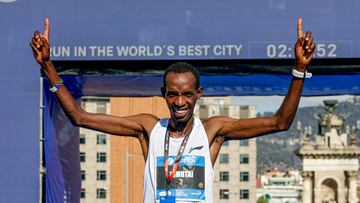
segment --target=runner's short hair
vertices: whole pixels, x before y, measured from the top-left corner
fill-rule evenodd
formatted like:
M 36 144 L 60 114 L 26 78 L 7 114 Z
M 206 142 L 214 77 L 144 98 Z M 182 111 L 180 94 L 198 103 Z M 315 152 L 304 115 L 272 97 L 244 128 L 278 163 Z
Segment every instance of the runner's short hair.
M 184 62 L 179 62 L 171 65 L 165 70 L 163 77 L 163 87 L 166 88 L 166 78 L 168 74 L 168 73 L 172 72 L 177 73 L 184 73 L 191 72 L 194 76 L 196 80 L 195 82 L 195 86 L 196 90 L 200 87 L 200 76 L 199 72 L 195 67 L 188 63 Z

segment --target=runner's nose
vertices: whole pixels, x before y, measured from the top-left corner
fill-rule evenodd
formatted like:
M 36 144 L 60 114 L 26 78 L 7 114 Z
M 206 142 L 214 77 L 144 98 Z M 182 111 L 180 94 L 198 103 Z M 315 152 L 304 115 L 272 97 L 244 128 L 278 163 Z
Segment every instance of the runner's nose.
M 181 95 L 179 96 L 178 96 L 175 102 L 175 105 L 180 107 L 184 105 L 185 103 L 185 101 L 182 95 Z

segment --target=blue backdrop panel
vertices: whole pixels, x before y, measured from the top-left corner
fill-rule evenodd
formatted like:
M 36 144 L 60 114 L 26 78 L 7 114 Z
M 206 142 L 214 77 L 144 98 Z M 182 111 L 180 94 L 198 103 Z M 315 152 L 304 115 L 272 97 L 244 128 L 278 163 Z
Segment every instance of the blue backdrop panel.
M 45 157 L 47 173 L 46 178 L 46 202 L 54 202 L 75 203 L 80 201 L 81 178 L 80 173 L 79 142 L 79 129 L 73 126 L 59 106 L 55 98 L 49 90 L 47 90 L 48 85 L 45 81 L 44 85 L 45 89 L 44 94 L 44 124 L 45 146 Z
M 291 1 L 283 0 L 234 0 L 220 1 L 212 0 L 180 1 L 158 0 L 109 0 L 100 2 L 96 0 L 65 0 L 59 1 L 33 0 L 29 1 L 17 0 L 10 4 L 1 3 L 8 0 L 0 0 L 1 25 L 26 25 L 22 28 L 28 32 L 12 33 L 7 40 L 14 41 L 13 37 L 19 34 L 29 37 L 26 33 L 34 30 L 33 24 L 36 23 L 36 28 L 43 31 L 42 19 L 49 16 L 52 27 L 51 35 L 52 55 L 55 60 L 112 60 L 211 59 L 254 59 L 293 58 L 293 45 L 296 39 L 296 24 L 298 16 L 304 18 L 304 30 L 312 30 L 317 43 L 316 58 L 355 58 L 360 57 L 360 26 L 360 0 L 295 0 Z M 1 12 L 14 11 L 5 17 Z M 10 17 L 12 21 L 6 22 Z M 11 28 L 10 32 L 16 31 Z
M 52 13 L 50 17 L 53 22 L 53 58 L 68 60 L 100 59 L 104 60 L 183 59 L 252 59 L 293 58 L 293 45 L 296 39 L 296 23 L 298 17 L 304 17 L 304 30 L 312 30 L 317 44 L 316 57 L 323 58 L 348 58 L 360 56 L 360 23 L 360 15 L 358 11 L 360 7 L 360 1 L 356 0 L 296 0 L 292 1 L 282 0 L 235 0 L 219 1 L 213 0 L 179 1 L 157 0 L 117 0 L 103 1 L 100 6 L 96 0 L 76 1 L 65 0 L 53 5 L 42 4 Z
M 0 143 L 0 160 L 1 164 L 0 169 L 0 203 L 38 203 L 40 191 L 39 184 L 40 164 L 39 160 L 40 138 L 39 123 L 40 117 L 39 110 L 40 100 L 39 69 L 35 64 L 32 58 L 32 53 L 29 49 L 29 38 L 33 33 L 34 27 L 32 22 L 32 18 L 39 14 L 34 15 L 30 14 L 31 6 L 27 7 L 29 11 L 25 11 L 25 6 L 26 2 L 21 2 L 23 8 L 17 12 L 18 5 L 12 4 L 7 4 L 0 2 L 0 42 L 1 46 L 0 51 L 0 98 L 1 102 L 0 109 L 0 136 L 2 141 Z
M 360 16 L 359 12 L 360 0 L 327 0 L 311 1 L 262 0 L 258 1 L 244 0 L 216 1 L 210 0 L 186 1 L 150 0 L 109 0 L 100 3 L 96 0 L 76 1 L 14 0 L 10 4 L 11 0 L 0 0 L 0 57 L 0 88 L 2 104 L 0 106 L 0 124 L 3 140 L 0 144 L 0 159 L 4 166 L 0 168 L 1 179 L 0 184 L 0 202 L 39 202 L 39 69 L 32 57 L 29 41 L 35 29 L 43 30 L 43 18 L 49 17 L 52 24 L 51 38 L 52 42 L 52 58 L 60 60 L 100 60 L 204 59 L 293 58 L 291 47 L 296 37 L 296 19 L 301 15 L 304 19 L 304 29 L 312 30 L 318 45 L 316 57 L 360 58 Z M 204 77 L 205 95 L 246 95 L 271 93 L 284 94 L 281 77 L 276 77 L 261 84 L 253 84 L 257 78 L 253 76 L 234 78 L 219 77 L 212 82 L 209 75 L 209 83 Z M 93 81 L 86 77 L 74 77 L 76 94 L 89 95 L 93 93 L 104 96 L 107 89 L 109 94 L 118 95 L 122 94 L 139 96 L 160 95 L 161 79 L 142 76 L 131 76 L 131 84 L 124 85 L 127 81 L 113 80 L 118 86 L 108 89 L 100 84 L 94 87 Z M 306 82 L 305 95 L 340 94 L 359 94 L 358 75 L 317 76 Z M 54 185 L 60 186 L 62 196 L 67 189 L 65 180 Z M 223 85 L 226 79 L 233 80 L 233 86 Z M 245 84 L 246 77 L 250 78 L 250 84 Z M 62 171 L 62 177 L 66 178 L 66 173 Z M 66 153 L 59 149 L 58 154 Z M 64 163 L 60 158 L 59 166 Z M 140 84 L 147 89 L 139 88 Z

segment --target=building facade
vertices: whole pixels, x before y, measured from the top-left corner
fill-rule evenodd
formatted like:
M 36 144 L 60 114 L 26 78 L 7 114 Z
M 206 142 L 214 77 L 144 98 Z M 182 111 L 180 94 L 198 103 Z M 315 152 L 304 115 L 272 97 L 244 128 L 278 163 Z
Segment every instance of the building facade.
M 228 141 L 223 144 L 214 167 L 214 171 L 215 175 L 213 189 L 213 198 L 214 202 L 222 203 L 221 202 L 233 203 L 237 202 L 250 203 L 256 202 L 256 139 L 248 139 L 246 140 L 236 140 Z M 235 118 L 252 118 L 256 117 L 256 110 L 255 106 L 247 106 L 231 105 L 231 97 L 209 97 L 207 98 L 203 98 L 199 101 L 195 111 L 195 113 L 199 118 L 204 119 L 215 116 L 229 116 Z
M 82 185 L 81 196 L 81 203 L 143 203 L 143 184 L 144 168 L 145 162 L 139 142 L 136 138 L 109 135 L 96 131 L 80 128 L 80 152 Z M 144 98 L 130 97 L 102 98 L 86 97 L 82 99 L 81 107 L 88 112 L 95 113 L 110 114 L 120 116 L 126 116 L 143 113 L 148 113 L 153 114 L 159 117 L 169 117 L 167 107 L 165 101 L 160 97 L 148 97 Z
M 138 139 L 133 137 L 111 136 L 110 140 L 111 146 L 111 164 L 110 168 L 111 184 L 111 203 L 143 203 L 143 182 L 145 161 L 142 152 Z M 162 97 L 110 97 L 111 115 L 122 116 L 128 116 L 143 113 L 147 113 L 155 115 L 160 118 L 164 118 L 169 117 L 169 112 L 166 103 Z
M 110 155 L 110 137 L 106 134 L 99 132 L 82 128 L 80 128 L 80 152 L 81 174 L 82 181 L 81 184 L 81 203 L 89 203 L 93 202 L 100 203 L 109 203 L 111 191 L 110 184 L 110 166 L 111 162 Z M 109 99 L 88 97 L 82 99 L 81 107 L 87 111 L 87 112 L 109 114 L 110 112 L 110 106 Z
M 271 169 L 260 175 L 259 181 L 260 183 L 257 189 L 257 199 L 262 198 L 269 199 L 271 203 L 301 203 L 301 196 L 303 187 L 302 184 L 303 183 L 300 171 L 280 171 L 276 169 Z

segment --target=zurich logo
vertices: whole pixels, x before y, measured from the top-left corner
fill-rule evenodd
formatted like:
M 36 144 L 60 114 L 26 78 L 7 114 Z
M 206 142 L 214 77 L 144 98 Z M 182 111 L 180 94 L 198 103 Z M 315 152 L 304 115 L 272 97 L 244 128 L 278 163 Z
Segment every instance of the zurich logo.
M 16 0 L 0 0 L 0 3 L 12 3 L 18 1 Z
M 174 159 L 172 158 L 168 158 L 168 163 L 169 165 L 173 165 L 174 163 Z

